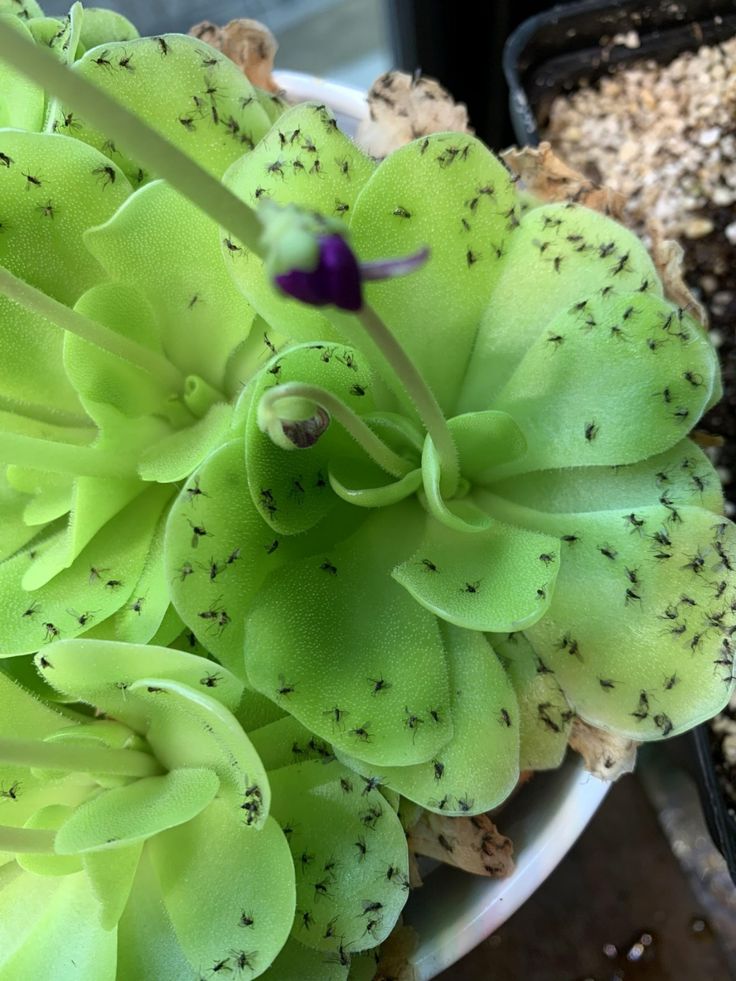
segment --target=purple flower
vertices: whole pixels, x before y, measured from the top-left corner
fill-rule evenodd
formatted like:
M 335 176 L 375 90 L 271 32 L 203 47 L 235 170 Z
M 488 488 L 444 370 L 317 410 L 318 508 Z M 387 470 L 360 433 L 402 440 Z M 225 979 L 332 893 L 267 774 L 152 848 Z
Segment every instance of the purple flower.
M 318 237 L 319 257 L 316 268 L 311 271 L 297 269 L 275 276 L 275 281 L 282 291 L 304 303 L 314 306 L 334 305 L 344 310 L 357 311 L 362 305 L 361 285 L 362 275 L 358 261 L 344 238 L 337 233 Z
M 333 304 L 339 308 L 357 312 L 362 306 L 362 282 L 390 278 L 407 274 L 424 264 L 429 256 L 429 250 L 425 248 L 407 257 L 359 263 L 343 235 L 335 233 L 318 237 L 319 257 L 316 267 L 310 271 L 295 269 L 274 276 L 274 281 L 282 291 L 304 303 L 314 306 Z

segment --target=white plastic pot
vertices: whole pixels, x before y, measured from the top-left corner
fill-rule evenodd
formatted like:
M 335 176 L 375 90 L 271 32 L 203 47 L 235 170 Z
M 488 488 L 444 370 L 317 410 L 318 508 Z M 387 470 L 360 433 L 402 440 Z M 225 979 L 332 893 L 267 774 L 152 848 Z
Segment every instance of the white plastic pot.
M 585 828 L 605 796 L 610 785 L 585 772 L 579 758 L 571 755 L 559 770 L 537 775 L 503 810 L 498 819 L 499 830 L 511 838 L 514 845 L 515 871 L 507 879 L 488 879 L 471 875 L 445 866 L 439 866 L 426 876 L 424 886 L 412 894 L 406 909 L 405 919 L 419 933 L 420 945 L 413 958 L 421 981 L 427 981 L 455 963 L 503 924 L 535 891 L 560 862 Z M 275 72 L 276 81 L 283 87 L 290 102 L 313 101 L 329 106 L 336 114 L 340 128 L 351 136 L 368 113 L 365 93 L 354 88 L 295 72 Z

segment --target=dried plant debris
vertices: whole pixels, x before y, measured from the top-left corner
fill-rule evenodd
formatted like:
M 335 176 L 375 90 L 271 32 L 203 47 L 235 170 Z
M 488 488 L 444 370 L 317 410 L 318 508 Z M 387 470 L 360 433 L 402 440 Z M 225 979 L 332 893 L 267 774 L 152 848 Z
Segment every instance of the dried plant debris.
M 370 89 L 368 96 L 369 118 L 360 124 L 356 139 L 359 146 L 374 157 L 383 158 L 396 149 L 416 139 L 433 133 L 450 132 L 472 133 L 465 105 L 455 102 L 450 94 L 435 80 L 416 73 L 412 75 L 397 71 L 391 71 L 379 77 Z
M 450 818 L 426 812 L 411 830 L 408 837 L 410 852 L 432 858 L 480 876 L 503 878 L 513 873 L 513 845 L 510 839 L 500 833 L 488 815 L 481 814 L 466 818 Z
M 648 224 L 648 236 L 650 240 L 650 249 L 655 265 L 664 285 L 666 295 L 681 308 L 686 310 L 705 327 L 708 327 L 708 313 L 703 304 L 699 302 L 686 282 L 684 276 L 684 249 L 679 243 L 671 239 L 666 239 L 661 224 L 653 221 Z
M 612 781 L 627 773 L 633 772 L 636 761 L 637 743 L 633 741 L 595 727 L 576 717 L 573 723 L 569 745 L 582 756 L 586 769 L 593 775 L 601 779 Z
M 189 34 L 205 42 L 220 51 L 239 66 L 253 84 L 264 90 L 275 93 L 279 91 L 279 87 L 272 77 L 273 62 L 278 46 L 276 39 L 269 29 L 259 21 L 246 18 L 238 18 L 221 27 L 209 21 L 203 21 L 191 27 Z
M 418 936 L 412 928 L 402 924 L 397 926 L 385 942 L 380 947 L 376 971 L 373 981 L 418 981 L 419 976 L 415 967 L 411 964 L 410 959 L 418 945 Z
M 611 188 L 592 181 L 576 170 L 567 165 L 552 149 L 550 143 L 544 142 L 537 147 L 511 148 L 500 154 L 509 169 L 522 180 L 527 190 L 546 203 L 573 201 L 620 220 L 623 213 L 624 199 Z

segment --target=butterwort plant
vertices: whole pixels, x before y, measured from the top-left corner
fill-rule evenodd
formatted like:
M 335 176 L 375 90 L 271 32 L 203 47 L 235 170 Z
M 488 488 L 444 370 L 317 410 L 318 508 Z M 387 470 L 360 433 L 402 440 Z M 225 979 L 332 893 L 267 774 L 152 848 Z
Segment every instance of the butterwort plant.
M 721 392 L 717 359 L 701 324 L 669 299 L 644 245 L 615 221 L 573 202 L 548 205 L 522 198 L 504 166 L 475 138 L 450 133 L 421 137 L 378 163 L 356 148 L 324 105 L 278 106 L 232 73 L 228 60 L 192 39 L 118 37 L 125 25 L 107 22 L 82 53 L 86 13 L 76 3 L 67 21 L 44 29 L 57 58 L 28 43 L 41 12 L 27 2 L 0 30 L 12 115 L 0 137 L 9 219 L 2 235 L 3 351 L 16 367 L 2 375 L 5 551 L 0 569 L 0 607 L 8 696 L 29 726 L 4 738 L 3 818 L 12 882 L 63 869 L 63 889 L 80 889 L 122 941 L 107 941 L 111 976 L 166 977 L 154 948 L 164 934 L 175 970 L 304 978 L 312 957 L 315 978 L 364 971 L 367 962 L 350 956 L 382 942 L 407 898 L 406 843 L 394 807 L 400 799 L 457 819 L 498 806 L 516 786 L 520 771 L 559 765 L 573 717 L 640 742 L 680 733 L 721 709 L 733 689 L 732 634 L 736 624 L 734 529 L 723 516 L 718 476 L 691 432 Z M 263 900 L 256 902 L 219 852 L 189 879 L 181 841 L 201 841 L 221 818 Z M 184 880 L 214 889 L 231 878 L 206 919 L 195 916 Z M 235 739 L 242 755 L 234 774 L 200 747 L 211 737 L 221 749 Z M 47 743 L 69 742 L 59 796 Z M 6 820 L 38 771 L 40 804 Z M 119 920 L 108 914 L 95 874 L 110 886 Z M 257 911 L 269 927 L 246 937 Z M 82 788 L 69 800 L 64 780 Z

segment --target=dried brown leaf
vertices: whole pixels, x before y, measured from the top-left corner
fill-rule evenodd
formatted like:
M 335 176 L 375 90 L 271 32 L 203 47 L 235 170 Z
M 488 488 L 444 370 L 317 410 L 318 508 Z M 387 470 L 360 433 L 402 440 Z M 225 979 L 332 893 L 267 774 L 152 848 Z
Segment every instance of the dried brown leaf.
M 189 34 L 201 40 L 220 51 L 238 65 L 253 84 L 264 90 L 271 92 L 281 91 L 272 77 L 273 64 L 278 45 L 274 36 L 266 26 L 258 21 L 245 18 L 231 20 L 225 27 L 220 27 L 208 21 L 199 22 L 190 29 Z
M 512 858 L 513 848 L 511 840 L 500 833 L 488 815 L 482 814 L 471 817 L 448 817 L 426 812 L 408 834 L 409 849 L 416 854 L 427 856 L 472 873 L 488 877 L 504 877 L 510 875 L 514 867 Z
M 614 781 L 624 774 L 633 772 L 635 766 L 638 743 L 610 732 L 599 729 L 575 717 L 571 730 L 569 745 L 582 756 L 586 769 L 594 776 L 609 781 Z
M 520 149 L 513 147 L 499 154 L 509 169 L 520 178 L 531 193 L 546 203 L 573 201 L 617 219 L 622 220 L 624 201 L 623 197 L 612 189 L 596 184 L 563 162 L 552 150 L 549 142 L 542 142 L 537 148 L 525 147 Z
M 415 967 L 410 963 L 410 959 L 418 946 L 418 937 L 415 931 L 410 927 L 399 923 L 394 929 L 385 942 L 381 945 L 378 963 L 374 981 L 418 981 L 419 976 Z
M 434 79 L 393 71 L 380 76 L 368 92 L 369 118 L 360 123 L 355 141 L 363 150 L 375 157 L 381 158 L 413 140 L 432 133 L 448 131 L 470 133 L 467 110 L 463 104 L 455 103 L 450 94 Z
M 704 328 L 708 328 L 708 317 L 705 307 L 699 303 L 686 284 L 683 275 L 683 262 L 684 250 L 678 242 L 665 238 L 663 230 L 659 222 L 652 220 L 647 223 L 647 233 L 651 241 L 650 252 L 656 268 L 662 280 L 667 298 L 693 316 Z

